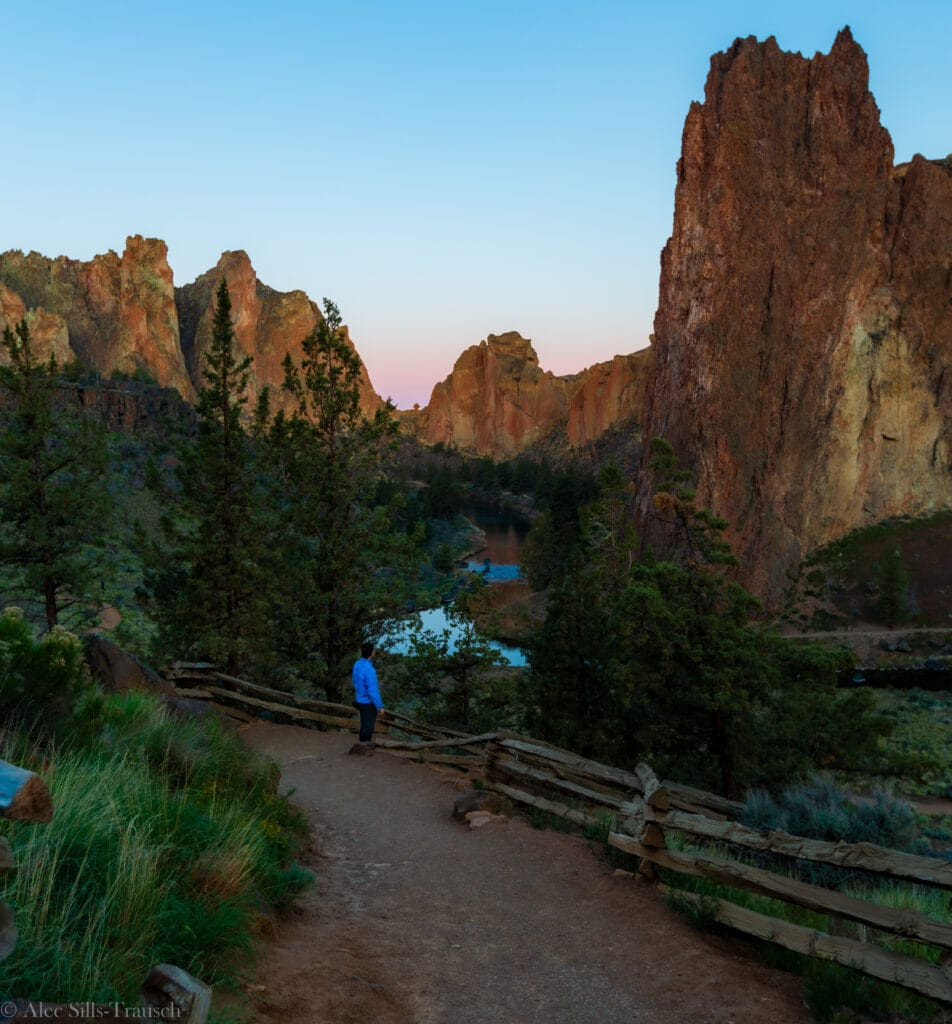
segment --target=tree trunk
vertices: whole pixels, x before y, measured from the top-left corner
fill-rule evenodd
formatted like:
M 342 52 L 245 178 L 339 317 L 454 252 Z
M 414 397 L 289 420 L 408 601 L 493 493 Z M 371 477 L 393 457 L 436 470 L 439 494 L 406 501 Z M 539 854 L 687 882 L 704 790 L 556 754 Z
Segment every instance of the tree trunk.
M 58 623 L 58 611 L 56 597 L 56 592 L 57 588 L 55 582 L 47 578 L 44 582 L 44 593 L 45 611 L 48 629 L 52 630 Z
M 712 713 L 713 750 L 719 761 L 722 791 L 725 796 L 731 797 L 733 793 L 734 781 L 733 760 L 731 754 L 724 713 L 721 709 Z

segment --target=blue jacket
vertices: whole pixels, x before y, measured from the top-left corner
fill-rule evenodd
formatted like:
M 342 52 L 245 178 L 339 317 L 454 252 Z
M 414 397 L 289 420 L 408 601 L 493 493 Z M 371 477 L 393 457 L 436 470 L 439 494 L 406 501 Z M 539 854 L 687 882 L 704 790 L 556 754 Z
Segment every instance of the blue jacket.
M 372 662 L 368 659 L 362 657 L 353 665 L 352 678 L 355 691 L 355 700 L 359 703 L 373 703 L 378 710 L 384 707 L 379 691 L 376 672 Z

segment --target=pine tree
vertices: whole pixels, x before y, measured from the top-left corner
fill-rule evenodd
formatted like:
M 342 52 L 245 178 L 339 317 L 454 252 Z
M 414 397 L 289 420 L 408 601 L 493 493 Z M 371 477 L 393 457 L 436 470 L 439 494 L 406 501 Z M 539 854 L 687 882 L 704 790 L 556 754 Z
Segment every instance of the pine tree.
M 425 629 L 419 620 L 409 636 L 409 656 L 404 666 L 407 690 L 423 700 L 427 719 L 435 723 L 470 732 L 497 727 L 500 718 L 494 684 L 499 674 L 493 671 L 505 662 L 499 648 L 479 633 L 472 617 L 473 612 L 480 603 L 481 590 L 464 593 L 445 609 L 446 626 L 441 629 Z
M 877 609 L 884 621 L 892 628 L 905 619 L 909 613 L 909 575 L 901 551 L 898 547 L 889 547 L 885 551 L 879 563 L 877 571 L 877 582 L 879 593 Z
M 322 687 L 331 700 L 341 699 L 343 683 L 370 624 L 402 607 L 409 572 L 407 539 L 394 529 L 391 507 L 373 504 L 384 457 L 397 435 L 393 406 L 388 403 L 368 417 L 361 409 L 361 363 L 347 340 L 338 308 L 325 298 L 324 317 L 302 343 L 303 357 L 299 366 L 288 355 L 284 361 L 285 387 L 295 402 L 292 416 L 277 415 L 270 431 L 270 443 L 278 485 L 283 595 L 276 612 L 285 657 L 313 687 Z
M 724 538 L 725 522 L 699 506 L 687 475 L 679 466 L 669 445 L 655 441 L 658 490 L 654 504 L 666 534 L 667 546 L 638 562 L 633 557 L 634 542 L 623 481 L 613 468 L 602 473 L 599 499 L 581 513 L 582 535 L 566 562 L 563 577 L 553 589 L 544 626 L 535 642 L 526 683 L 532 730 L 556 742 L 624 766 L 646 759 L 658 772 L 733 794 L 748 785 L 782 783 L 815 765 L 830 766 L 875 746 L 875 739 L 887 726 L 873 714 L 867 694 L 839 694 L 836 687 L 837 653 L 785 640 L 751 621 L 758 602 L 724 571 L 737 563 Z
M 98 568 L 96 546 L 107 532 L 112 507 L 105 488 L 106 451 L 102 428 L 88 416 L 75 411 L 57 397 L 59 369 L 53 356 L 46 363 L 38 361 L 33 353 L 28 325 L 25 319 L 12 330 L 4 328 L 3 341 L 10 363 L 0 367 L 0 388 L 5 394 L 0 448 L 0 561 L 12 570 L 14 585 L 25 595 L 38 595 L 48 628 L 55 626 L 65 605 L 82 600 Z
M 265 530 L 258 453 L 243 424 L 251 365 L 251 358 L 236 356 L 229 291 L 224 277 L 217 290 L 211 343 L 206 358 L 198 405 L 199 427 L 197 441 L 182 453 L 180 506 L 177 518 L 166 522 L 171 548 L 158 551 L 146 580 L 154 595 L 160 630 L 160 646 L 166 653 L 206 658 L 235 675 L 257 657 L 265 635 Z

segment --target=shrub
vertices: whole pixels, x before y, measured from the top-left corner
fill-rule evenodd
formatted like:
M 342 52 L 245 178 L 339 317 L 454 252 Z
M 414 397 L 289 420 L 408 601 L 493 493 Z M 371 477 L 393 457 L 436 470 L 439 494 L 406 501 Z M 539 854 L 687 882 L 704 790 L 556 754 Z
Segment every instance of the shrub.
M 859 800 L 837 787 L 828 776 L 816 776 L 807 782 L 787 787 L 776 798 L 761 789 L 749 792 L 741 816 L 742 823 L 757 829 L 779 829 L 798 836 L 829 841 L 866 842 L 906 852 L 929 853 L 929 843 L 920 836 L 915 811 L 908 803 L 890 794 L 878 790 L 870 800 Z M 857 872 L 806 861 L 796 861 L 797 875 L 813 883 L 841 889 L 859 877 Z M 772 864 L 778 859 L 770 854 L 762 858 Z
M 19 608 L 6 608 L 0 618 L 0 717 L 6 720 L 16 717 L 27 723 L 39 722 L 46 731 L 54 731 L 62 719 L 69 716 L 75 703 L 91 687 L 85 668 L 81 644 L 75 636 L 57 625 L 39 639 L 34 638 L 32 630 Z

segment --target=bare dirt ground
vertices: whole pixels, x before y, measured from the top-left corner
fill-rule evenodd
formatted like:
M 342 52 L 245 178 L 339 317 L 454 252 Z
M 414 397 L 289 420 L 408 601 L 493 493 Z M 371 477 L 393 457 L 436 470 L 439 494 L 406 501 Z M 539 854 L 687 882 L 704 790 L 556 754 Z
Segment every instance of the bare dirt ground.
M 949 627 L 916 627 L 892 629 L 858 621 L 849 629 L 804 632 L 786 628 L 780 631 L 790 639 L 807 639 L 851 647 L 857 664 L 872 668 L 881 663 L 921 662 L 924 657 L 933 655 L 948 643 L 952 632 Z M 905 639 L 913 651 L 906 657 L 888 649 L 887 644 L 895 645 Z
M 679 917 L 639 881 L 615 875 L 579 837 L 534 829 L 519 818 L 497 820 L 475 831 L 452 820 L 453 778 L 430 767 L 400 761 L 380 752 L 368 758 L 346 756 L 353 737 L 260 722 L 243 732 L 249 745 L 276 758 L 282 766 L 282 790 L 290 790 L 311 821 L 318 850 L 311 865 L 318 880 L 263 948 L 253 995 L 255 1021 L 278 1024 L 712 1024 L 798 1024 L 812 1020 L 802 1004 L 798 978 L 767 969 L 741 940 L 703 935 Z

